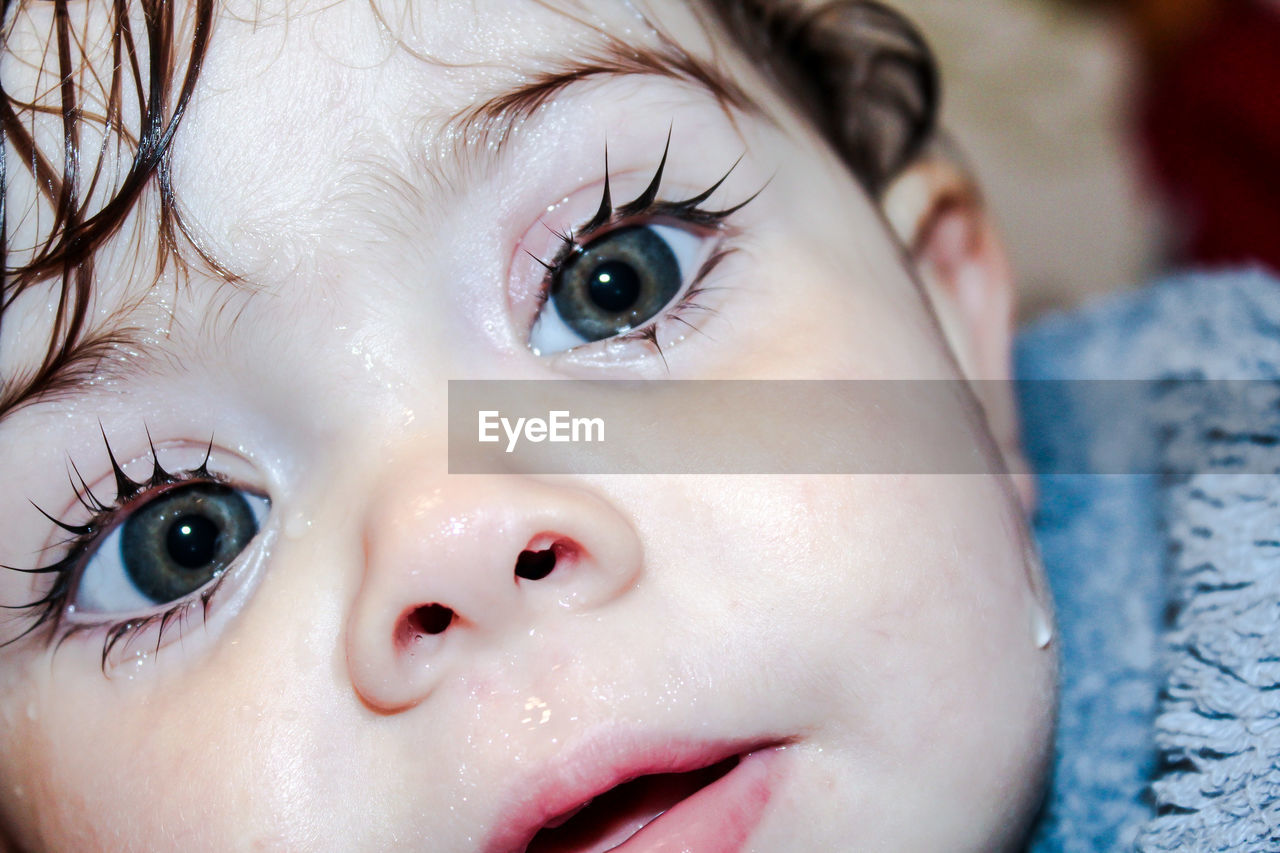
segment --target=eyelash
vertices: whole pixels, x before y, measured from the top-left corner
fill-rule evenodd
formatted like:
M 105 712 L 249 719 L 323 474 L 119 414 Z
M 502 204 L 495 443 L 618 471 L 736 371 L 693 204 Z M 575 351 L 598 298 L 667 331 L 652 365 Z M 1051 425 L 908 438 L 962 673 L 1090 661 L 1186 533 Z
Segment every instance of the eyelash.
M 162 611 L 117 621 L 107 620 L 70 624 L 66 622 L 70 598 L 87 560 L 98 543 L 138 506 L 172 488 L 193 483 L 227 483 L 225 478 L 207 469 L 213 445 L 211 438 L 202 464 L 188 471 L 169 472 L 160 465 L 155 447 L 147 433 L 153 472 L 145 482 L 134 481 L 120 468 L 104 430 L 102 434 L 116 483 L 116 499 L 110 504 L 104 504 L 91 490 L 73 462 L 69 463 L 68 479 L 78 502 L 90 515 L 89 520 L 76 526 L 58 519 L 33 504 L 39 513 L 72 536 L 55 546 L 68 549 L 62 558 L 46 566 L 28 569 L 0 565 L 4 569 L 25 574 L 50 574 L 55 577 L 51 588 L 41 599 L 22 605 L 4 606 L 0 609 L 17 611 L 33 622 L 17 636 L 0 644 L 0 648 L 16 643 L 45 627 L 48 632 L 47 644 L 56 649 L 74 635 L 97 630 L 105 631 L 100 666 L 105 674 L 112 651 L 123 642 L 125 646 L 147 629 L 158 624 L 155 648 L 157 653 L 167 631 L 175 626 L 181 633 L 194 603 L 198 601 L 202 618 L 207 618 L 210 603 L 230 573 L 226 571 L 193 596 L 176 601 Z
M 605 176 L 601 202 L 594 216 L 577 231 L 561 232 L 551 229 L 562 245 L 551 261 L 547 262 L 528 252 L 531 258 L 545 269 L 545 273 L 537 299 L 535 314 L 543 308 L 550 297 L 553 281 L 570 258 L 598 237 L 639 220 L 652 224 L 668 220 L 696 226 L 731 237 L 736 236 L 728 227 L 728 219 L 757 198 L 765 190 L 763 186 L 740 203 L 720 210 L 709 210 L 701 206 L 730 176 L 742 160 L 741 155 L 722 176 L 703 192 L 681 201 L 662 201 L 657 197 L 670 149 L 671 135 L 670 129 L 660 162 L 648 186 L 633 200 L 617 207 L 612 206 L 607 147 L 605 153 Z M 615 341 L 646 341 L 667 364 L 657 333 L 661 322 L 680 322 L 693 331 L 702 331 L 683 316 L 690 310 L 714 314 L 715 310 L 697 301 L 698 297 L 710 290 L 702 285 L 707 277 L 728 257 L 738 251 L 736 246 L 722 244 L 703 263 L 678 301 L 665 309 L 657 318 L 638 329 L 616 336 Z

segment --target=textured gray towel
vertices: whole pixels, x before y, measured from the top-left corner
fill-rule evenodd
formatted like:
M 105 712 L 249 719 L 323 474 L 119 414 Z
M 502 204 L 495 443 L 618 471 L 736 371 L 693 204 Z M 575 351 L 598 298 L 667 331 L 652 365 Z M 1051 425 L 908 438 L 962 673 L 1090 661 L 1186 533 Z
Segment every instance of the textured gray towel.
M 1153 408 L 1153 420 L 1117 421 L 1087 392 L 1054 398 L 1023 392 L 1023 414 L 1031 463 L 1045 471 L 1088 470 L 1094 457 L 1132 453 L 1135 471 L 1165 467 L 1196 473 L 1162 481 L 1154 476 L 1043 475 L 1036 530 L 1057 604 L 1063 680 L 1059 734 L 1051 791 L 1030 849 L 1036 852 L 1115 850 L 1280 850 L 1280 566 L 1280 478 L 1251 472 L 1280 470 L 1280 408 L 1259 419 L 1256 412 L 1280 401 L 1280 385 L 1255 381 L 1248 419 L 1238 415 L 1240 386 L 1208 382 L 1179 385 Z M 1180 277 L 1074 314 L 1051 318 L 1021 336 L 1017 352 L 1019 377 L 1034 379 L 1123 378 L 1280 379 L 1280 283 L 1258 272 Z
M 1280 382 L 1217 382 L 1182 386 L 1167 401 L 1165 458 L 1171 467 L 1182 468 L 1192 459 L 1198 472 L 1172 481 L 1163 494 L 1170 555 L 1171 624 L 1166 635 L 1164 688 L 1154 736 L 1166 765 L 1152 786 L 1158 815 L 1142 829 L 1139 846 L 1142 851 L 1211 850 L 1280 850 L 1280 476 Z M 1278 378 L 1280 361 L 1258 362 L 1257 342 L 1222 328 L 1221 337 L 1201 368 L 1208 377 Z M 1280 285 L 1249 301 L 1252 328 L 1272 346 L 1280 335 Z

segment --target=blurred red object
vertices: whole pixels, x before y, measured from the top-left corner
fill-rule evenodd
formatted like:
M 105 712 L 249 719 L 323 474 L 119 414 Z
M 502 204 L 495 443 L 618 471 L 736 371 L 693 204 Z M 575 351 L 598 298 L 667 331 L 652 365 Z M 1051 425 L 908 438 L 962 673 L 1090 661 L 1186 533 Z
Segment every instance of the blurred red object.
M 1280 273 L 1280 11 L 1255 0 L 1221 1 L 1202 27 L 1148 70 L 1141 112 L 1141 131 L 1153 176 L 1172 205 L 1183 242 L 1175 248 L 1175 261 L 1183 265 L 1206 266 L 1260 262 Z

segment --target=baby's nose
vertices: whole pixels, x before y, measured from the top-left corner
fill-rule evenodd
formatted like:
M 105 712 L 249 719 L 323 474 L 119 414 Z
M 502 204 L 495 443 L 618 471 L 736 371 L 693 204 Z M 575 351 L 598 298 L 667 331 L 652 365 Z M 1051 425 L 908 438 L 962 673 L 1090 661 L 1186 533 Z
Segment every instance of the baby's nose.
M 424 700 L 441 681 L 461 672 L 502 643 L 523 641 L 532 627 L 611 602 L 635 584 L 642 562 L 640 541 L 630 523 L 606 500 L 575 485 L 546 483 L 514 475 L 422 478 L 404 477 L 371 504 L 364 526 L 366 571 L 348 622 L 347 643 L 348 666 L 355 689 L 367 703 L 383 711 L 403 710 Z

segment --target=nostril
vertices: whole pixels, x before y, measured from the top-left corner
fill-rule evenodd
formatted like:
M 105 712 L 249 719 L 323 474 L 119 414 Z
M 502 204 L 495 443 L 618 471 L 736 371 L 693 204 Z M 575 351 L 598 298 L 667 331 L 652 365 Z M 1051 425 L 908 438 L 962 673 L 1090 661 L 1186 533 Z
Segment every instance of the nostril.
M 412 632 L 417 634 L 436 635 L 443 633 L 451 624 L 455 615 L 453 610 L 440 604 L 429 604 L 415 608 L 407 617 L 408 626 Z
M 515 574 L 518 578 L 529 580 L 540 580 L 546 578 L 555 567 L 557 559 L 554 547 L 543 550 L 525 550 L 520 553 L 516 561 Z

